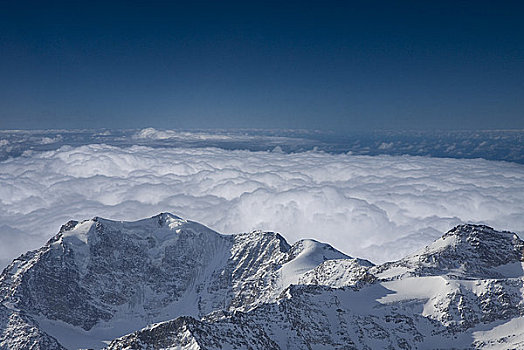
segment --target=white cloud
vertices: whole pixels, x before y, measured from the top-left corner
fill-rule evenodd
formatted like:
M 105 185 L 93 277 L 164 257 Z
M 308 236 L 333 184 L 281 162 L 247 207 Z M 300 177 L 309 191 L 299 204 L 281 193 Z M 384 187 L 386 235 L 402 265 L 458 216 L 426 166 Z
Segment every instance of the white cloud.
M 381 150 L 386 150 L 392 148 L 394 146 L 393 142 L 388 142 L 390 143 L 384 142 L 383 142 L 379 145 L 378 149 Z
M 37 143 L 41 144 L 42 145 L 47 145 L 60 142 L 64 139 L 63 138 L 61 135 L 57 135 L 56 137 L 42 137 Z
M 43 236 L 39 236 L 31 235 L 6 225 L 0 225 L 0 272 L 5 266 L 9 264 L 14 257 L 27 250 L 28 246 L 34 245 L 38 246 L 44 244 L 46 240 Z
M 132 137 L 136 139 L 157 140 L 171 140 L 173 139 L 186 141 L 195 140 L 228 140 L 233 139 L 229 136 L 216 133 L 195 132 L 172 130 L 159 130 L 152 128 L 146 128 L 139 131 Z
M 301 238 L 313 238 L 330 243 L 350 255 L 364 257 L 378 262 L 399 257 L 418 248 L 460 222 L 482 223 L 520 233 L 524 233 L 524 165 L 503 162 L 413 157 L 332 155 L 319 152 L 295 153 L 232 151 L 211 148 L 173 149 L 141 147 L 120 148 L 106 145 L 89 145 L 74 148 L 67 145 L 58 150 L 40 153 L 36 152 L 0 162 L 0 224 L 0 237 L 3 242 L 9 241 L 5 235 L 23 232 L 31 237 L 49 237 L 56 233 L 61 225 L 71 219 L 81 219 L 99 216 L 121 220 L 134 220 L 166 211 L 203 223 L 220 232 L 229 233 L 242 232 L 258 229 L 279 231 L 291 242 Z M 24 245 L 0 253 L 12 258 L 26 248 L 35 248 L 43 242 L 27 238 Z

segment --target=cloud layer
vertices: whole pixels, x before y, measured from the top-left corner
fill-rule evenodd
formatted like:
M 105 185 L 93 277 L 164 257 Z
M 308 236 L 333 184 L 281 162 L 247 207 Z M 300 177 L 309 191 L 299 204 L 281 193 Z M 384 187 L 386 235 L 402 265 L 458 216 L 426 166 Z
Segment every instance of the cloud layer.
M 188 148 L 214 147 L 231 150 L 243 149 L 254 151 L 262 151 L 271 150 L 277 147 L 287 153 L 295 153 L 315 149 L 331 153 L 350 153 L 354 155 L 404 155 L 458 158 L 478 158 L 509 161 L 524 164 L 524 130 L 466 131 L 386 131 L 367 133 L 345 134 L 308 130 L 259 130 L 255 129 L 237 130 L 158 130 L 151 127 L 139 130 L 134 129 L 124 130 L 0 130 L 0 161 L 12 157 L 17 157 L 28 151 L 42 151 L 55 150 L 65 145 L 76 146 L 102 143 L 119 147 L 137 145 L 153 147 Z
M 399 257 L 422 246 L 456 224 L 467 222 L 486 224 L 524 234 L 524 165 L 482 160 L 468 160 L 399 156 L 360 156 L 314 152 L 294 153 L 235 151 L 212 148 L 153 148 L 140 146 L 122 147 L 95 144 L 78 147 L 65 146 L 57 150 L 34 153 L 0 162 L 0 237 L 4 243 L 0 255 L 4 263 L 27 248 L 36 248 L 58 231 L 60 225 L 71 219 L 82 219 L 98 216 L 121 220 L 134 220 L 166 211 L 203 223 L 220 232 L 227 233 L 243 232 L 258 229 L 279 231 L 291 242 L 301 238 L 312 238 L 330 243 L 346 253 L 379 262 Z M 24 235 L 23 244 L 20 239 L 10 238 Z

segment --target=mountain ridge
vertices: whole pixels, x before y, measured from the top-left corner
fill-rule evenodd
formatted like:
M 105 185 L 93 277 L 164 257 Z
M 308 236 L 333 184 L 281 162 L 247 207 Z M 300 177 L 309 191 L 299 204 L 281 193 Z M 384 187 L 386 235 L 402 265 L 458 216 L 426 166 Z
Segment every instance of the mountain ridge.
M 14 260 L 0 275 L 0 348 L 13 349 L 57 349 L 86 347 L 116 349 L 151 349 L 170 348 L 191 349 L 218 349 L 225 346 L 249 349 L 312 349 L 423 348 L 436 341 L 444 348 L 494 347 L 498 341 L 505 346 L 518 343 L 521 334 L 511 334 L 498 339 L 500 323 L 524 321 L 523 241 L 515 234 L 481 225 L 459 225 L 425 248 L 400 260 L 379 265 L 343 254 L 327 244 L 305 239 L 290 245 L 279 233 L 258 231 L 225 236 L 202 225 L 168 213 L 162 213 L 153 217 L 133 222 L 114 221 L 96 217 L 90 220 L 68 222 L 41 248 L 27 253 Z M 457 340 L 450 343 L 447 337 Z
M 63 322 L 77 329 L 67 338 L 79 337 L 86 332 L 94 338 L 116 337 L 106 329 L 114 327 L 125 333 L 141 326 L 183 315 L 199 317 L 216 310 L 235 309 L 247 310 L 259 303 L 272 300 L 289 282 L 289 275 L 283 268 L 303 255 L 305 248 L 299 245 L 291 246 L 279 234 L 271 232 L 256 232 L 233 235 L 222 235 L 200 224 L 185 220 L 168 213 L 162 213 L 153 217 L 133 222 L 113 221 L 96 217 L 90 220 L 68 222 L 44 247 L 19 257 L 5 269 L 0 278 L 1 302 L 9 304 L 29 315 L 52 336 L 60 338 L 60 332 L 56 332 L 57 324 Z M 347 256 L 322 243 L 307 241 L 308 251 L 313 253 L 304 266 L 316 266 L 315 259 L 326 260 L 325 255 L 342 259 Z

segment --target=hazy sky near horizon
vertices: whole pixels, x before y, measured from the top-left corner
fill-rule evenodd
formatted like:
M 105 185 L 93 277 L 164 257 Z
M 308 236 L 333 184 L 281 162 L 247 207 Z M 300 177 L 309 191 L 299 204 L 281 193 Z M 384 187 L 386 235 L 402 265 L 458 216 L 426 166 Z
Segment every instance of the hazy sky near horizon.
M 388 1 L 248 2 L 68 1 L 0 1 L 0 129 L 91 128 L 138 128 L 148 126 L 160 128 L 309 128 L 343 131 L 381 129 L 524 129 L 524 4 L 519 1 Z

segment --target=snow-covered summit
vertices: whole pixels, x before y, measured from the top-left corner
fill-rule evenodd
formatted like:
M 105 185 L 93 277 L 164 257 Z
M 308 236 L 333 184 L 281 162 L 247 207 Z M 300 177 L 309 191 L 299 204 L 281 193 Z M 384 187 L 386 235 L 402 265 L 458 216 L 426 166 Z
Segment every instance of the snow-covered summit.
M 87 244 L 88 237 L 96 236 L 106 233 L 122 233 L 139 238 L 140 235 L 154 237 L 159 239 L 166 238 L 173 238 L 177 235 L 171 235 L 172 231 L 178 233 L 182 231 L 197 233 L 202 234 L 219 235 L 216 232 L 196 222 L 186 220 L 169 213 L 161 213 L 152 217 L 132 222 L 111 220 L 99 217 L 95 217 L 89 220 L 85 220 L 80 222 L 72 220 L 62 226 L 56 238 L 77 239 Z
M 378 270 L 386 272 L 381 275 L 391 277 L 405 274 L 421 276 L 432 275 L 446 275 L 451 278 L 498 278 L 509 277 L 509 274 L 515 274 L 514 269 L 522 271 L 522 262 L 524 262 L 524 243 L 516 234 L 505 231 L 497 231 L 490 227 L 483 225 L 464 224 L 455 227 L 447 232 L 443 236 L 419 251 L 396 262 L 383 264 Z
M 488 226 L 482 225 L 465 224 L 457 226 L 446 233 L 439 239 L 425 249 L 423 254 L 426 256 L 446 253 L 448 256 L 460 254 L 466 255 L 477 264 L 481 263 L 487 267 L 493 267 L 517 261 L 523 261 L 523 255 L 524 243 L 516 234 L 506 231 L 498 231 Z

